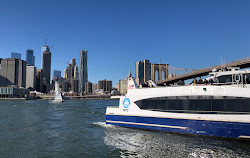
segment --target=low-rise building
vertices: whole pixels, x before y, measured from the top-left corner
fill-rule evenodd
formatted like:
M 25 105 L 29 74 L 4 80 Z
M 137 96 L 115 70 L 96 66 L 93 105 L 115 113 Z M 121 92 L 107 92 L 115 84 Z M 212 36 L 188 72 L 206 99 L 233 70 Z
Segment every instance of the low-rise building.
M 14 98 L 27 97 L 29 94 L 29 90 L 25 89 L 26 88 L 11 87 L 0 87 L 0 98 Z
M 62 84 L 62 91 L 65 92 L 69 92 L 70 87 L 70 83 L 68 79 L 67 79 L 63 81 Z
M 44 87 L 46 86 L 43 84 L 43 80 L 44 76 L 43 71 L 42 69 L 37 69 L 36 72 L 36 91 L 41 92 L 43 93 L 45 89 Z
M 1 75 L 0 86 L 5 86 L 15 85 L 21 87 L 26 87 L 26 61 L 14 58 L 6 58 L 8 59 L 3 59 L 1 62 Z
M 98 84 L 92 83 L 92 93 L 95 93 L 98 88 Z
M 109 81 L 105 79 L 103 80 L 99 80 L 98 83 L 98 89 L 104 89 L 102 90 L 106 93 L 111 93 L 112 87 L 112 81 Z
M 92 83 L 90 82 L 86 82 L 85 85 L 85 92 L 87 95 L 92 94 L 93 90 L 92 92 L 93 89 L 92 88 Z
M 75 93 L 78 93 L 79 89 L 79 79 L 72 79 L 71 86 L 71 91 Z
M 129 72 L 128 78 L 127 76 L 123 81 L 123 79 L 119 80 L 119 91 L 121 95 L 125 95 L 127 92 L 128 84 L 128 80 L 131 76 L 132 78 L 131 69 Z

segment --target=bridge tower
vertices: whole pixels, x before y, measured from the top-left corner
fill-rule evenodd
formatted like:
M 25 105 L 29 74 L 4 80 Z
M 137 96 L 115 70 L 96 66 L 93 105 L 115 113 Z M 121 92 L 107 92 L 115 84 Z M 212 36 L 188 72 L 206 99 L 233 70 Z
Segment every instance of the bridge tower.
M 151 64 L 151 72 L 152 70 L 151 75 L 151 80 L 156 81 L 156 72 L 158 72 L 158 81 L 164 80 L 168 78 L 168 68 L 169 64 Z

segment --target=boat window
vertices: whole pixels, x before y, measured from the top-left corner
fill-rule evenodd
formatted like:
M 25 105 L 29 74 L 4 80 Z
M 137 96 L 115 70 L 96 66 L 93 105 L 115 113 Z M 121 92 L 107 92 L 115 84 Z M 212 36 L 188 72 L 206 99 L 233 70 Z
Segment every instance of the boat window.
M 250 74 L 246 74 L 246 84 L 250 84 Z
M 246 113 L 250 114 L 250 98 L 225 97 L 202 96 L 194 96 L 190 97 L 186 96 L 186 97 L 182 96 L 184 97 L 162 97 L 139 100 L 134 103 L 141 109 L 144 109 L 156 111 L 181 112 L 194 113 Z
M 219 81 L 219 83 L 225 83 L 232 82 L 232 75 L 223 75 L 225 76 L 220 76 L 218 77 Z

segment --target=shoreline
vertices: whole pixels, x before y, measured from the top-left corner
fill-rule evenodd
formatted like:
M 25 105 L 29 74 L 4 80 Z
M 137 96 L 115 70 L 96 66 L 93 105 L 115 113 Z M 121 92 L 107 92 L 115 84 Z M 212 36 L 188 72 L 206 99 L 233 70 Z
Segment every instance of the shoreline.
M 26 98 L 0 98 L 0 100 L 26 100 Z

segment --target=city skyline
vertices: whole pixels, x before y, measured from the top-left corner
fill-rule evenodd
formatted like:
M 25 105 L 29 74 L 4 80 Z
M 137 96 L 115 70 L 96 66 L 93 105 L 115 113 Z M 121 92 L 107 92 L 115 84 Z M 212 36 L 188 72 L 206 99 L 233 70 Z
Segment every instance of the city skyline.
M 250 22 L 248 21 L 250 13 L 249 9 L 250 1 L 213 1 L 209 2 L 193 1 L 188 2 L 184 1 L 174 2 L 168 1 L 107 1 L 77 1 L 73 2 L 61 1 L 55 1 L 51 2 L 46 0 L 33 2 L 29 1 L 16 2 L 13 10 L 12 2 L 3 2 L 1 5 L 1 20 L 2 25 L 0 43 L 0 54 L 1 58 L 9 58 L 11 52 L 19 52 L 24 60 L 26 49 L 32 49 L 36 58 L 35 66 L 40 70 L 41 60 L 41 47 L 44 43 L 45 34 L 48 32 L 48 45 L 52 46 L 51 71 L 56 70 L 62 71 L 67 66 L 67 62 L 74 58 L 79 66 L 79 50 L 88 50 L 88 63 L 89 81 L 96 83 L 101 79 L 105 79 L 112 80 L 115 85 L 121 78 L 125 78 L 130 68 L 134 77 L 135 75 L 135 62 L 147 59 L 154 63 L 158 63 L 169 64 L 176 67 L 191 69 L 208 67 L 209 66 L 220 64 L 222 57 L 228 62 L 249 56 L 250 47 L 249 30 Z M 43 8 L 43 5 L 47 3 L 51 4 Z M 44 9 L 43 13 L 39 12 Z

